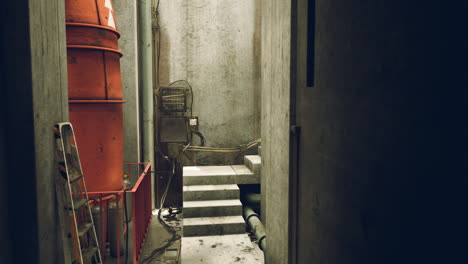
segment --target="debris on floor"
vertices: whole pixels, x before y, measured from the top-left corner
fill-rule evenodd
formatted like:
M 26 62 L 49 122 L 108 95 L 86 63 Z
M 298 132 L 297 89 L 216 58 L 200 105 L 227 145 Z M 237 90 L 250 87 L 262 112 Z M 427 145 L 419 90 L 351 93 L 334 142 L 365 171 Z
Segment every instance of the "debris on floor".
M 237 264 L 263 264 L 264 260 L 263 253 L 256 244 L 251 242 L 249 236 L 246 234 L 238 234 L 234 235 L 209 236 L 197 237 L 183 237 L 181 252 L 182 264 L 202 263 L 207 264 L 228 264 L 232 263 Z

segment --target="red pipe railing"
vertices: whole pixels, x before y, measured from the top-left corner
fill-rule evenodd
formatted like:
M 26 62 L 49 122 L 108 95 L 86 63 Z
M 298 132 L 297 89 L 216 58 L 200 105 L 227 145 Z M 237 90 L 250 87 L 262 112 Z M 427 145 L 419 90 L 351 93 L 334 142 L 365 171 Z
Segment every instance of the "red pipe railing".
M 140 258 L 142 251 L 148 228 L 151 218 L 152 214 L 151 201 L 151 165 L 149 162 L 142 175 L 138 180 L 133 188 L 130 192 L 132 192 L 132 207 L 133 239 L 134 247 L 133 262 L 136 264 Z
M 125 201 L 126 197 L 125 193 L 131 194 L 131 201 L 132 211 L 131 215 L 132 233 L 131 238 L 129 235 L 129 244 L 132 243 L 132 253 L 133 263 L 137 264 L 140 259 L 149 225 L 152 216 L 151 197 L 151 163 L 148 162 L 144 163 L 124 163 L 124 172 L 130 176 L 138 175 L 137 180 L 132 189 L 128 190 L 95 192 L 88 192 L 88 195 L 94 197 L 91 202 L 94 207 L 99 206 L 99 223 L 95 223 L 95 225 L 99 224 L 98 232 L 101 254 L 104 259 L 107 245 L 116 247 L 117 263 L 121 263 L 120 249 L 121 239 L 125 233 L 130 231 L 126 223 L 123 229 L 120 224 L 124 217 L 120 212 L 119 208 L 124 206 L 129 201 Z M 115 231 L 117 238 L 116 245 L 112 245 L 111 241 L 107 242 L 110 232 Z M 115 216 L 109 215 L 109 205 L 115 202 Z M 114 217 L 113 222 L 115 225 L 115 230 L 109 230 L 109 221 L 110 217 Z M 129 254 L 130 246 L 125 254 Z

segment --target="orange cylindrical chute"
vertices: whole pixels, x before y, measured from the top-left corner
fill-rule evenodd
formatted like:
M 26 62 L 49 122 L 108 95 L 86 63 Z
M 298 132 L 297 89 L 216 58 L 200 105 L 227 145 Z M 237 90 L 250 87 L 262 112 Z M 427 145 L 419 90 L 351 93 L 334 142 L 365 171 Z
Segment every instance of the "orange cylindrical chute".
M 66 0 L 65 4 L 66 22 L 75 23 L 84 23 L 88 24 L 97 25 L 107 26 L 115 29 L 116 27 L 115 19 L 111 0 Z
M 69 93 L 69 98 L 73 100 L 122 100 L 122 90 L 120 70 L 120 53 L 98 49 L 91 47 L 86 48 L 81 46 L 77 48 L 69 45 L 67 49 Z
M 88 191 L 92 192 L 113 191 L 120 190 L 123 186 L 122 174 L 123 152 L 123 132 L 122 89 L 120 67 L 120 59 L 122 55 L 118 47 L 118 39 L 120 35 L 116 28 L 111 0 L 65 0 L 66 17 L 67 51 L 70 122 L 74 125 L 76 137 L 80 152 L 80 157 Z
M 81 163 L 85 177 L 88 191 L 112 191 L 121 189 L 123 185 L 122 173 L 123 169 L 123 132 L 122 105 L 123 101 L 116 101 L 105 100 L 101 101 L 77 100 L 72 100 L 69 105 L 70 113 L 70 122 L 74 125 L 75 131 L 75 135 L 79 148 Z
M 122 100 L 122 89 L 119 59 L 122 55 L 118 48 L 118 39 L 120 35 L 115 26 L 115 20 L 112 5 L 110 0 L 67 0 L 65 4 L 66 16 L 66 24 L 67 42 L 69 98 L 75 100 Z

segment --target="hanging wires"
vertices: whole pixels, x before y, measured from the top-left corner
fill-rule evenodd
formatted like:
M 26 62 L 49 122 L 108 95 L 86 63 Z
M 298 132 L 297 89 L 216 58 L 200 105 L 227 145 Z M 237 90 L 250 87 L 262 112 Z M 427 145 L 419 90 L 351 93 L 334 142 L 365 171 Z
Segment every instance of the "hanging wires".
M 164 246 L 156 249 L 146 258 L 140 263 L 145 264 L 149 264 L 153 261 L 160 255 L 165 252 L 166 249 L 170 247 L 173 243 L 181 238 L 181 236 L 177 234 L 176 230 L 171 226 L 166 223 L 161 217 L 162 212 L 164 204 L 166 198 L 174 175 L 175 175 L 176 159 L 172 159 L 172 170 L 169 176 L 169 179 L 162 197 L 161 198 L 160 207 L 158 211 L 158 220 L 162 226 L 166 229 L 167 232 L 171 234 L 171 237 Z
M 225 148 L 210 147 L 194 146 L 186 146 L 185 152 L 181 152 L 185 157 L 186 158 L 192 162 L 197 165 L 226 165 L 225 163 L 219 164 L 208 163 L 204 163 L 199 161 L 195 161 L 192 157 L 186 154 L 186 151 L 199 152 L 203 152 L 226 153 L 238 153 L 234 159 L 234 161 L 238 160 L 239 158 L 249 150 L 258 145 L 261 143 L 261 139 L 259 138 L 247 144 L 244 144 L 237 147 Z
M 241 145 L 237 147 L 222 148 L 216 147 L 193 146 L 189 146 L 187 149 L 188 151 L 209 152 L 228 153 L 245 152 L 245 151 L 250 149 L 261 143 L 261 139 L 259 138 L 247 144 Z
M 165 245 L 159 248 L 154 250 L 148 257 L 141 261 L 142 264 L 149 264 L 153 261 L 168 248 L 176 241 L 180 239 L 180 235 L 178 235 L 173 227 L 166 224 L 164 220 L 161 217 L 162 208 L 158 212 L 158 220 L 169 233 L 172 234 L 171 238 L 169 239 Z

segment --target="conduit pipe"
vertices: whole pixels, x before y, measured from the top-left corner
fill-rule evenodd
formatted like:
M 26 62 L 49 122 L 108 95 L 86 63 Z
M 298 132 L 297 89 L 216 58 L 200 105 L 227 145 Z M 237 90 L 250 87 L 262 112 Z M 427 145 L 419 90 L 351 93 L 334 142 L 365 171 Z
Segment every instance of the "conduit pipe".
M 139 44 L 141 66 L 140 64 L 140 75 L 142 95 L 143 135 L 143 160 L 152 164 L 154 164 L 154 113 L 153 90 L 153 52 L 152 29 L 152 15 L 151 17 L 152 4 L 152 0 L 140 0 L 138 12 L 139 12 L 140 40 Z M 152 192 L 152 204 L 154 207 L 154 184 L 151 184 Z M 154 178 L 152 178 L 152 182 L 154 182 Z
M 244 218 L 246 222 L 247 223 L 257 239 L 258 243 L 259 246 L 261 250 L 265 251 L 266 245 L 266 235 L 264 225 L 262 224 L 258 215 L 252 208 L 248 206 L 244 206 L 243 212 Z
M 247 193 L 246 195 L 245 193 L 244 199 L 246 204 L 255 205 L 259 205 L 261 202 L 261 195 L 257 193 Z

